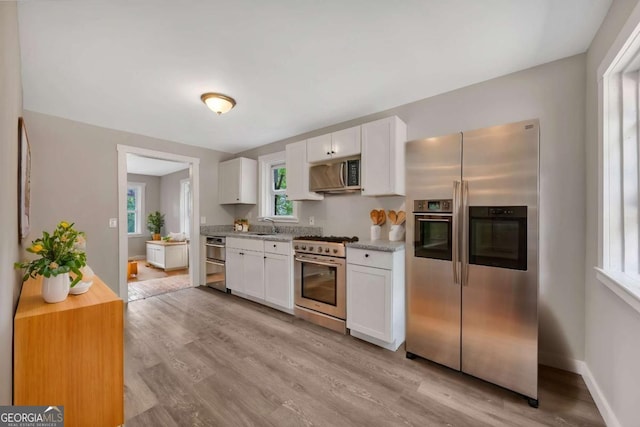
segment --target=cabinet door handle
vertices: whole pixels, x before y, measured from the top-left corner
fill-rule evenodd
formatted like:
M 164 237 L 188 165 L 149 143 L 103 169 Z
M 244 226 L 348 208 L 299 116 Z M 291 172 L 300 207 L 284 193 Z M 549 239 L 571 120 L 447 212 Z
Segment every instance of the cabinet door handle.
M 365 257 L 368 258 L 369 256 L 369 254 L 365 254 Z
M 331 152 L 331 154 L 335 154 L 336 153 L 333 149 Z
M 274 244 L 273 247 L 276 248 L 277 246 L 278 245 Z
M 331 152 L 327 151 L 329 152 L 326 152 L 327 155 L 331 155 Z

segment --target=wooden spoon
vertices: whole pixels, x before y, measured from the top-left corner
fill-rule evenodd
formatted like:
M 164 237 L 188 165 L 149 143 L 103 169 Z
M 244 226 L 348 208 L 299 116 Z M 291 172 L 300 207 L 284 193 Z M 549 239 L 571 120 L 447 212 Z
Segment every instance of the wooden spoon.
M 395 211 L 393 210 L 389 210 L 388 217 L 392 224 L 397 224 L 397 215 Z
M 377 225 L 377 224 L 379 220 L 379 216 L 378 211 L 374 209 L 370 213 L 370 217 L 372 221 L 373 225 Z
M 397 214 L 397 218 L 395 224 L 400 225 L 404 223 L 406 219 L 406 213 L 403 211 L 399 211 Z
M 386 214 L 384 209 L 382 209 L 378 211 L 379 213 L 379 220 L 378 225 L 382 225 L 385 223 L 386 219 Z

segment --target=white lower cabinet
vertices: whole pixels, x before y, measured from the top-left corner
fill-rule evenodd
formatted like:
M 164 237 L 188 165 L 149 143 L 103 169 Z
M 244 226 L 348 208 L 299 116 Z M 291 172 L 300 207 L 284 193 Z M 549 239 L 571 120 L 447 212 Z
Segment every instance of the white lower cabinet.
M 291 256 L 269 253 L 265 253 L 264 262 L 265 300 L 270 303 L 289 309 L 293 309 L 293 295 L 291 266 L 292 264 Z
M 172 243 L 165 243 L 160 241 L 158 242 L 146 242 L 146 257 L 148 263 L 162 269 L 166 270 L 183 269 L 188 267 L 188 245 L 185 243 L 178 244 Z
M 404 250 L 389 252 L 347 248 L 347 326 L 350 330 L 351 335 L 393 351 L 397 350 L 405 339 Z
M 282 242 L 264 241 L 256 239 L 234 238 L 226 238 L 226 273 L 227 287 L 235 294 L 289 313 L 293 313 L 293 256 L 290 242 Z
M 245 251 L 241 252 L 242 262 L 242 280 L 244 287 L 244 292 L 248 295 L 258 299 L 265 299 L 264 271 L 263 252 Z

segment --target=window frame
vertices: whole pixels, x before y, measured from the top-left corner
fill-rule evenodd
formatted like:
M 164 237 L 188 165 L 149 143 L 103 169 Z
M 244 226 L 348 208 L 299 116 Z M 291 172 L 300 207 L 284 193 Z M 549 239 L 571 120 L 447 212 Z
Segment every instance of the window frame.
M 131 233 L 128 232 L 128 223 L 127 226 L 127 237 L 140 237 L 144 235 L 143 230 L 145 214 L 146 214 L 145 208 L 146 190 L 146 183 L 142 182 L 131 182 L 127 181 L 127 194 L 132 187 L 137 193 L 139 197 L 136 198 L 136 209 L 132 211 L 128 209 L 128 205 L 126 209 L 127 219 L 130 212 L 134 212 L 136 215 L 136 228 L 135 232 Z
M 189 206 L 192 210 L 192 198 L 193 198 L 190 178 L 185 178 L 180 180 L 180 209 L 179 213 L 180 221 L 180 232 L 184 234 L 188 238 L 190 238 L 190 224 L 192 215 L 189 211 Z M 189 190 L 189 200 L 185 200 L 185 187 L 188 186 Z
M 597 280 L 640 313 L 640 272 L 638 268 L 640 253 L 638 229 L 640 218 L 638 211 L 640 192 L 640 155 L 640 110 L 639 106 L 640 92 L 640 14 L 634 12 L 634 19 L 630 18 L 598 68 L 598 228 L 597 264 L 595 268 Z M 635 186 L 630 187 L 629 173 L 637 175 Z M 635 155 L 634 163 L 629 163 L 630 148 Z M 635 192 L 635 199 L 629 196 Z
M 274 211 L 273 200 L 274 190 L 272 169 L 276 166 L 284 166 L 286 169 L 286 152 L 282 151 L 261 156 L 258 159 L 258 169 L 259 182 L 258 191 L 259 195 L 258 200 L 258 220 L 270 219 L 279 222 L 286 222 L 299 223 L 299 202 L 292 201 L 293 207 L 292 215 L 276 215 L 271 213 Z M 286 189 L 284 193 L 286 196 Z

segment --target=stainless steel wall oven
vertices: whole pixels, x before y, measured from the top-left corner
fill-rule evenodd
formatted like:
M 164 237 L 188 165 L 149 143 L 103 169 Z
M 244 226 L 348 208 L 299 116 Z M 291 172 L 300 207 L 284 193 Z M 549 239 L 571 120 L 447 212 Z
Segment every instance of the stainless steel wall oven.
M 225 292 L 227 291 L 225 277 L 226 273 L 225 269 L 226 261 L 225 237 L 218 237 L 212 236 L 206 238 L 205 249 L 205 261 L 204 265 L 205 273 L 205 282 L 207 286 Z

